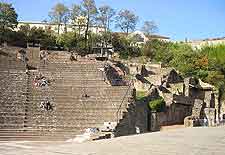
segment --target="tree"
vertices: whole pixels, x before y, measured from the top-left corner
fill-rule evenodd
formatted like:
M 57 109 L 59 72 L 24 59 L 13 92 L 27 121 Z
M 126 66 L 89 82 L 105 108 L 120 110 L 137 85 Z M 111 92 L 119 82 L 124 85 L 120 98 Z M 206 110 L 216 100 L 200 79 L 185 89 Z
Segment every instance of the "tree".
M 81 6 L 82 4 L 82 7 L 83 13 L 86 18 L 86 23 L 85 38 L 85 50 L 87 50 L 88 44 L 88 36 L 90 24 L 93 23 L 93 20 L 96 19 L 97 11 L 96 5 L 94 0 L 83 0 Z
M 83 16 L 83 11 L 81 5 L 74 4 L 72 7 L 71 14 L 71 19 L 76 28 L 77 25 L 78 27 L 78 32 L 80 38 L 82 28 L 85 24 L 86 26 L 85 21 L 86 21 L 84 17 Z
M 149 35 L 158 31 L 158 27 L 154 21 L 145 21 L 143 27 L 142 26 L 142 31 L 147 35 Z
M 69 52 L 76 47 L 77 43 L 77 40 L 76 33 L 72 32 L 67 32 L 69 33 L 66 33 L 59 35 L 56 41 L 58 45 L 62 46 L 63 47 L 69 51 Z
M 148 58 L 153 59 L 157 61 L 161 61 L 164 64 L 166 64 L 170 62 L 173 57 L 173 55 L 168 48 L 170 47 L 170 43 L 164 42 L 157 39 L 151 39 L 147 41 L 142 48 L 142 54 L 145 56 L 150 57 Z
M 0 43 L 2 41 L 6 41 L 7 39 L 7 32 L 8 32 L 12 29 L 16 28 L 18 23 L 17 20 L 18 16 L 15 10 L 12 6 L 12 4 L 11 4 L 0 2 L 0 37 L 1 35 L 0 39 Z
M 49 15 L 51 19 L 52 22 L 58 25 L 58 35 L 60 31 L 60 27 L 63 22 L 65 25 L 65 32 L 66 30 L 66 25 L 69 19 L 69 10 L 65 5 L 61 3 L 57 3 L 52 9 L 49 13 Z
M 18 23 L 17 20 L 18 15 L 17 14 L 15 11 L 15 10 L 12 6 L 12 4 L 9 4 L 0 2 L 0 28 L 3 29 L 9 28 L 13 29 L 16 28 Z
M 99 20 L 101 25 L 104 27 L 105 27 L 105 31 L 109 31 L 110 27 L 110 23 L 113 21 L 113 17 L 114 17 L 116 13 L 114 9 L 113 10 L 110 6 L 106 5 L 104 5 L 100 7 L 99 10 L 99 15 L 98 20 Z
M 115 51 L 119 53 L 120 58 L 124 59 L 128 59 L 130 57 L 137 57 L 141 55 L 140 48 L 137 46 L 132 46 L 132 42 L 133 42 L 132 38 L 129 38 L 123 35 L 117 34 L 119 33 L 114 33 L 112 36 L 112 44 L 115 50 Z
M 113 10 L 110 6 L 106 5 L 104 5 L 99 8 L 99 12 L 98 21 L 99 21 L 101 26 L 103 26 L 105 30 L 103 34 L 101 35 L 104 37 L 102 37 L 104 41 L 104 45 L 106 46 L 107 49 L 108 43 L 110 43 L 111 40 L 110 25 L 113 20 L 113 16 L 114 17 L 116 13 L 114 9 Z
M 26 39 L 27 43 L 30 39 L 29 38 L 31 34 L 31 30 L 29 24 L 25 24 L 27 25 L 22 25 L 19 27 L 19 31 L 17 32 L 24 34 L 25 38 L 26 36 Z
M 138 16 L 135 15 L 132 11 L 126 10 L 121 10 L 118 14 L 118 16 L 116 18 L 116 27 L 121 29 L 123 31 L 128 35 L 130 31 L 131 31 L 135 30 L 137 22 L 138 22 Z
M 166 104 L 165 106 L 165 102 L 163 98 L 162 97 L 158 97 L 158 98 L 153 100 L 148 103 L 150 104 L 148 104 L 150 109 L 153 111 L 159 112 L 163 112 L 165 108 Z

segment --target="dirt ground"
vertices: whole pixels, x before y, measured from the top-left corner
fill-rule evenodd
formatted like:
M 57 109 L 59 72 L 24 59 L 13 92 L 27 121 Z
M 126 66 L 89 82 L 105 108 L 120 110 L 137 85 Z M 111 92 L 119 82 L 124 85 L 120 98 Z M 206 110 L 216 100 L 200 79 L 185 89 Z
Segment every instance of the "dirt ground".
M 160 129 L 160 131 L 165 131 L 174 130 L 182 128 L 185 128 L 184 125 L 172 125 L 170 126 L 162 126 Z

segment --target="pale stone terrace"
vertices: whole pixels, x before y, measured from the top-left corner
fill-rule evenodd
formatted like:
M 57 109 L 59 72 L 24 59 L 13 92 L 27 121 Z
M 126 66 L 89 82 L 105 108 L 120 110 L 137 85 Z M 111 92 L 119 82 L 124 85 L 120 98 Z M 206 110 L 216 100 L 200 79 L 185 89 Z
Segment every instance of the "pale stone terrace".
M 16 142 L 0 143 L 0 155 L 38 155 L 42 154 L 51 155 L 224 155 L 225 149 L 225 132 L 224 127 L 213 128 L 192 128 L 176 129 L 168 131 L 151 133 L 133 136 L 121 137 L 109 140 L 104 140 L 79 144 L 75 143 L 63 142 L 39 142 L 41 143 L 35 142 Z

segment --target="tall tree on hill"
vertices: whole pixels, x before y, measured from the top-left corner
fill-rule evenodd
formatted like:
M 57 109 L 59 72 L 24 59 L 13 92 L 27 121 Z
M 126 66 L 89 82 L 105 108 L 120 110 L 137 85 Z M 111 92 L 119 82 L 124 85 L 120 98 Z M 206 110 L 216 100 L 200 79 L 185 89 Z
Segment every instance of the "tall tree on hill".
M 12 4 L 11 4 L 0 2 L 0 34 L 1 38 L 0 36 L 0 41 L 6 41 L 6 31 L 13 29 L 17 27 L 18 22 L 17 20 L 18 16 L 15 10 L 12 6 Z
M 102 36 L 102 37 L 104 41 L 104 43 L 107 49 L 108 44 L 110 41 L 111 40 L 110 25 L 113 20 L 113 16 L 114 17 L 116 13 L 114 9 L 107 5 L 102 5 L 104 6 L 99 7 L 99 12 L 98 21 L 99 21 L 101 26 L 103 26 L 105 30 L 103 35 Z
M 143 27 L 142 26 L 142 30 L 146 35 L 150 35 L 158 31 L 158 27 L 156 23 L 153 21 L 145 21 Z
M 77 25 L 78 27 L 78 33 L 80 37 L 82 28 L 85 24 L 85 18 L 83 16 L 83 11 L 81 5 L 74 4 L 72 7 L 71 14 L 71 18 L 72 22 L 75 26 L 75 29 Z
M 66 30 L 66 25 L 69 19 L 68 16 L 69 18 L 69 10 L 65 5 L 61 3 L 57 3 L 51 10 L 49 13 L 49 17 L 50 17 L 52 22 L 58 25 L 58 35 L 60 31 L 60 27 L 63 22 L 65 25 L 65 32 Z
M 116 28 L 119 28 L 128 35 L 130 31 L 131 31 L 135 30 L 139 17 L 135 15 L 136 14 L 129 10 L 121 10 L 118 14 L 116 18 Z
M 104 6 L 99 7 L 99 13 L 98 20 L 99 20 L 101 25 L 104 27 L 105 27 L 105 31 L 109 31 L 111 22 L 113 21 L 113 17 L 114 17 L 116 13 L 114 9 L 107 5 L 102 5 Z
M 88 44 L 88 40 L 89 28 L 90 26 L 94 21 L 96 19 L 97 11 L 96 5 L 94 0 L 83 0 L 81 4 L 84 16 L 86 17 L 86 23 L 85 38 L 85 50 L 87 50 Z

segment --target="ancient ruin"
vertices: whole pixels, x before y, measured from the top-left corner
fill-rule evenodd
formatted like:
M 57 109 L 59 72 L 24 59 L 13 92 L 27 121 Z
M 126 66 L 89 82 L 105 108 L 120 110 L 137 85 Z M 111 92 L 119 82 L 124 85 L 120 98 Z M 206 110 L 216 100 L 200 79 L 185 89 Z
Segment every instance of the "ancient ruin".
M 47 59 L 40 58 L 40 53 L 42 53 L 39 48 L 29 48 L 21 50 L 18 48 L 8 47 L 1 49 L 0 57 L 1 83 L 1 90 L 0 97 L 1 103 L 0 122 L 0 140 L 67 140 L 85 132 L 88 129 L 97 129 L 98 132 L 93 135 L 90 139 L 97 139 L 107 137 L 113 137 L 122 135 L 135 134 L 137 125 L 140 129 L 140 132 L 146 132 L 146 127 L 139 121 L 133 93 L 134 88 L 129 81 L 125 82 L 122 78 L 113 77 L 114 73 L 108 70 L 117 70 L 117 68 L 107 61 L 98 61 L 93 57 L 78 57 L 76 61 L 70 61 L 71 54 L 67 52 L 47 51 Z
M 0 94 L 1 105 L 0 112 L 0 140 L 66 140 L 76 138 L 78 134 L 91 133 L 87 140 L 94 140 L 161 130 L 160 126 L 183 124 L 187 127 L 203 126 L 206 122 L 208 126 L 214 126 L 224 119 L 224 103 L 218 99 L 218 91 L 212 86 L 194 78 L 182 78 L 178 72 L 172 68 L 164 68 L 159 64 L 143 64 L 102 59 L 94 55 L 88 55 L 84 57 L 64 51 L 42 51 L 37 47 L 29 47 L 26 49 L 22 49 L 14 47 L 5 47 L 0 50 L 1 93 Z M 150 110 L 147 103 L 161 96 L 165 102 L 165 108 L 159 112 Z M 136 91 L 145 91 L 147 95 L 143 101 L 136 100 Z M 72 55 L 75 59 L 70 59 Z
M 219 100 L 218 90 L 213 86 L 203 82 L 199 79 L 193 78 L 187 78 L 183 79 L 175 69 L 171 68 L 164 68 L 159 64 L 147 64 L 143 66 L 143 64 L 135 63 L 129 63 L 128 61 L 127 66 L 129 66 L 130 72 L 133 75 L 139 75 L 139 78 L 136 78 L 134 84 L 137 91 L 144 91 L 149 93 L 145 101 L 147 103 L 152 100 L 158 96 L 162 96 L 165 101 L 166 107 L 162 112 L 151 112 L 150 127 L 152 131 L 158 131 L 161 126 L 173 125 L 178 124 L 183 124 L 183 122 L 186 127 L 205 126 L 203 125 L 212 126 L 220 125 L 219 124 L 224 121 L 224 101 Z

